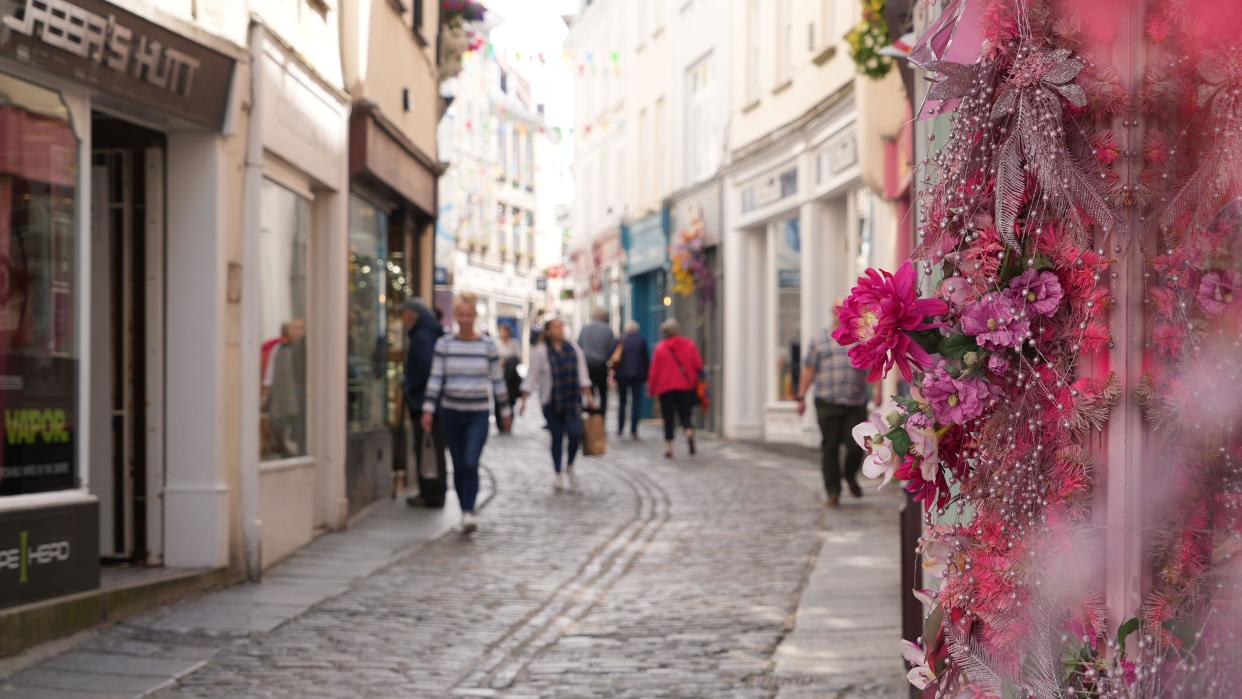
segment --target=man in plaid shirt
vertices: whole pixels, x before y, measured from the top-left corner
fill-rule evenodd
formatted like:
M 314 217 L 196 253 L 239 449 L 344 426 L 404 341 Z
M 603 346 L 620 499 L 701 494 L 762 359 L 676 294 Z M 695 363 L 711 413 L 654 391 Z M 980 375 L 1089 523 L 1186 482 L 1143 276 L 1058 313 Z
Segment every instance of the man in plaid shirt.
M 856 479 L 864 458 L 864 451 L 852 438 L 853 427 L 867 419 L 868 386 L 864 371 L 853 368 L 846 348 L 840 346 L 831 336 L 830 330 L 825 329 L 810 342 L 805 355 L 804 370 L 800 382 L 798 407 L 800 415 L 805 412 L 808 391 L 813 383 L 815 408 L 822 437 L 822 473 L 830 507 L 840 506 L 841 480 L 843 475 L 853 497 L 862 497 L 862 491 Z M 842 475 L 840 450 L 843 444 L 846 448 L 845 470 Z

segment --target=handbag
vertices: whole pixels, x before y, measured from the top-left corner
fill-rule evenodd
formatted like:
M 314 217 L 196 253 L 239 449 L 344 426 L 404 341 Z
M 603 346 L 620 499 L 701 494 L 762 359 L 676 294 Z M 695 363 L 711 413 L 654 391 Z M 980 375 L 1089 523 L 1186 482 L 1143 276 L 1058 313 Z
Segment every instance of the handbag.
M 583 445 L 583 455 L 589 457 L 602 456 L 606 455 L 606 435 L 605 416 L 597 410 L 587 409 L 583 427 L 584 432 Z
M 623 355 L 623 344 L 619 342 L 608 360 L 608 366 L 615 369 L 621 362 Z
M 711 404 L 710 395 L 710 388 L 707 382 L 704 378 L 698 376 L 697 380 L 692 380 L 681 361 L 675 352 L 670 349 L 670 353 L 678 367 L 681 374 L 688 381 L 694 384 L 694 391 L 699 404 L 705 411 L 709 409 Z

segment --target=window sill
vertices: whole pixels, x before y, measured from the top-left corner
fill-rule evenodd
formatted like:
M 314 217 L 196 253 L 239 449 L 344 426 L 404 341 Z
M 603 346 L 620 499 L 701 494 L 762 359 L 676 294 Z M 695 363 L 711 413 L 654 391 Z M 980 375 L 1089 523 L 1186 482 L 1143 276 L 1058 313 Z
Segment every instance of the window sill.
M 758 108 L 761 103 L 761 98 L 754 98 L 744 105 L 741 110 L 744 113 L 749 113 L 754 111 Z
M 302 469 L 315 466 L 315 458 L 308 456 L 304 456 L 270 461 L 261 461 L 259 467 L 260 473 L 265 474 Z
M 824 48 L 811 59 L 815 65 L 822 66 L 830 60 L 836 55 L 837 49 L 836 45 L 831 45 Z
M 774 87 L 772 90 L 772 95 L 778 95 L 790 89 L 793 84 L 792 78 L 788 78 Z

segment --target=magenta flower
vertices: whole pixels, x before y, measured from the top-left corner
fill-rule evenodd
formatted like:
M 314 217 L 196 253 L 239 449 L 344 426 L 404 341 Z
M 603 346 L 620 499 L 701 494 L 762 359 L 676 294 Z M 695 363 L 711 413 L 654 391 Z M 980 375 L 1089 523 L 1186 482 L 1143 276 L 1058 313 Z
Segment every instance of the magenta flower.
M 948 374 L 943 361 L 933 373 L 925 378 L 922 387 L 923 396 L 930 404 L 937 422 L 941 424 L 963 424 L 978 417 L 991 402 L 991 391 L 989 385 L 980 378 L 958 378 Z
M 1016 308 L 1025 309 L 1038 315 L 1051 316 L 1055 314 L 1063 297 L 1063 292 L 1059 279 L 1054 272 L 1031 269 L 1012 280 L 1009 295 Z
M 960 276 L 956 276 L 944 279 L 939 290 L 942 297 L 955 306 L 963 306 L 974 299 L 976 295 L 973 285 L 969 284 L 966 279 Z
M 908 332 L 938 328 L 939 324 L 924 322 L 927 317 L 946 313 L 949 305 L 941 299 L 919 299 L 916 293 L 917 276 L 913 264 L 907 260 L 894 275 L 885 271 L 870 269 L 861 277 L 849 296 L 837 309 L 839 325 L 832 335 L 843 346 L 854 345 L 848 353 L 855 368 L 868 370 L 868 381 L 878 381 L 896 364 L 906 381 L 912 380 L 912 365 L 925 370 L 932 362 L 931 356 L 909 336 Z
M 988 358 L 987 365 L 988 370 L 995 374 L 1003 374 L 1009 370 L 1010 366 L 1010 361 L 1006 358 L 998 354 L 993 354 Z
M 1029 320 L 1016 310 L 1012 300 L 1004 294 L 990 293 L 964 309 L 962 316 L 962 329 L 965 334 L 973 336 L 978 344 L 986 349 L 999 350 L 1020 347 L 1029 333 Z
M 1204 311 L 1210 315 L 1218 315 L 1226 311 L 1229 306 L 1233 303 L 1235 291 L 1242 282 L 1242 276 L 1235 272 L 1218 270 L 1206 273 L 1201 280 L 1197 295 L 1198 300 Z

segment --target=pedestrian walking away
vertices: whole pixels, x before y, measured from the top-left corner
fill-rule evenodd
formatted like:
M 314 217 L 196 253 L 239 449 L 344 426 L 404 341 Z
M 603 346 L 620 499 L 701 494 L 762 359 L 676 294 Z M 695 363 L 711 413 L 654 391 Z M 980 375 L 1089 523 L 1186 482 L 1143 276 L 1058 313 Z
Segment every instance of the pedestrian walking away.
M 576 489 L 578 484 L 575 462 L 583 437 L 582 413 L 584 396 L 590 403 L 593 389 L 584 353 L 581 347 L 565 338 L 564 322 L 554 318 L 544 326 L 544 343 L 532 350 L 530 370 L 522 389 L 520 412 L 525 413 L 527 401 L 532 392 L 538 392 L 544 416 L 547 421 L 551 435 L 551 452 L 554 470 L 554 490 L 563 490 L 566 477 L 571 488 Z M 566 440 L 568 448 L 567 460 L 565 454 Z
M 693 341 L 683 336 L 680 324 L 671 318 L 661 325 L 661 332 L 664 339 L 657 345 L 650 365 L 649 390 L 659 399 L 664 425 L 664 435 L 666 444 L 665 457 L 670 459 L 674 456 L 675 420 L 679 421 L 687 436 L 688 448 L 691 456 L 696 454 L 695 432 L 692 421 L 693 408 L 699 403 L 697 388 L 704 366 L 699 348 Z
M 411 483 L 417 483 L 418 493 L 407 496 L 406 503 L 412 506 L 440 508 L 445 505 L 447 486 L 446 448 L 440 419 L 436 416 L 429 430 L 424 428 L 421 413 L 430 376 L 437 342 L 445 333 L 441 322 L 422 299 L 416 298 L 405 301 L 402 310 L 402 320 L 407 333 L 407 344 L 404 377 L 403 396 L 414 427 L 415 478 L 406 480 Z
M 464 292 L 454 303 L 454 316 L 458 329 L 455 334 L 443 336 L 437 341 L 423 409 L 422 426 L 431 431 L 436 414 L 440 416 L 444 437 L 453 461 L 453 480 L 462 511 L 462 532 L 471 534 L 478 528 L 475 511 L 479 485 L 479 463 L 490 430 L 489 419 L 494 401 L 501 406 L 497 421 L 505 431 L 510 428 L 512 417 L 498 349 L 495 342 L 480 335 L 477 329 L 477 296 Z
M 522 350 L 522 343 L 513 335 L 513 330 L 509 325 L 501 324 L 499 330 L 498 350 L 500 354 L 502 369 L 508 394 L 508 404 L 511 411 L 518 399 L 520 393 L 522 381 L 518 369 L 521 360 Z M 500 406 L 498 404 L 497 409 L 498 414 Z M 511 433 L 511 429 L 506 432 Z
M 593 320 L 584 327 L 579 336 L 578 344 L 583 350 L 590 375 L 592 385 L 597 395 L 598 408 L 606 417 L 608 402 L 608 363 L 616 347 L 617 339 L 610 324 L 609 311 L 601 309 L 593 313 Z
M 816 414 L 821 432 L 821 465 L 828 504 L 833 507 L 839 506 L 842 489 L 841 482 L 843 477 L 853 497 L 862 497 L 862 491 L 857 479 L 864 457 L 863 449 L 852 438 L 852 427 L 866 420 L 866 407 L 868 399 L 868 386 L 865 372 L 854 368 L 850 361 L 847 350 L 831 337 L 831 329 L 824 329 L 808 345 L 798 395 L 798 407 L 800 416 L 806 409 L 806 398 L 812 387 Z M 841 449 L 844 445 L 846 452 L 844 473 L 841 468 Z
M 619 396 L 619 409 L 617 434 L 620 438 L 625 432 L 627 417 L 627 404 L 630 409 L 629 415 L 632 435 L 634 439 L 638 439 L 639 424 L 642 412 L 643 388 L 647 381 L 650 365 L 649 349 L 646 340 L 642 337 L 640 324 L 631 320 L 627 325 L 625 334 L 617 345 L 610 363 L 617 383 Z

